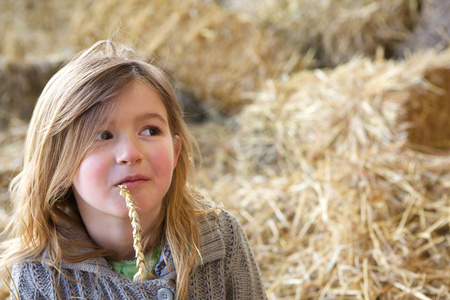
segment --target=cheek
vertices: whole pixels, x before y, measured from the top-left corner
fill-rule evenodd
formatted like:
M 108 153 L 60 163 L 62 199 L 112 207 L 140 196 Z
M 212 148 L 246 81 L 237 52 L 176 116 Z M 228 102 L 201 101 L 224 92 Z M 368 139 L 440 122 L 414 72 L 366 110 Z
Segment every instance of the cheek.
M 152 153 L 153 169 L 157 172 L 161 172 L 160 176 L 161 175 L 171 176 L 174 168 L 174 162 L 175 164 L 173 152 L 171 149 L 163 148 L 159 148 L 161 149 L 154 150 Z
M 73 184 L 75 188 L 80 189 L 88 187 L 92 185 L 98 186 L 100 181 L 106 177 L 107 167 L 105 161 L 102 157 L 98 155 L 92 154 L 83 159 L 75 175 L 74 179 Z

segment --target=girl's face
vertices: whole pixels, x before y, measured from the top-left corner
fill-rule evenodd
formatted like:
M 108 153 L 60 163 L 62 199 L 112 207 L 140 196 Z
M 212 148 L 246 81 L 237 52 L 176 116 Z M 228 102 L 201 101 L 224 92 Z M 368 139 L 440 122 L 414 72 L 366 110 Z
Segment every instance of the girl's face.
M 138 212 L 142 221 L 150 222 L 156 219 L 160 211 L 163 198 L 167 192 L 171 182 L 173 171 L 176 165 L 181 146 L 179 136 L 174 137 L 178 142 L 176 147 L 170 131 L 167 112 L 162 100 L 154 90 L 142 82 L 136 81 L 129 84 L 115 100 L 110 124 L 105 124 L 105 129 L 97 134 L 94 150 L 82 160 L 75 175 L 72 188 L 82 217 L 85 223 L 90 220 L 100 220 L 119 218 L 128 218 L 128 212 L 124 199 L 120 196 L 118 184 L 126 185 L 139 208 Z

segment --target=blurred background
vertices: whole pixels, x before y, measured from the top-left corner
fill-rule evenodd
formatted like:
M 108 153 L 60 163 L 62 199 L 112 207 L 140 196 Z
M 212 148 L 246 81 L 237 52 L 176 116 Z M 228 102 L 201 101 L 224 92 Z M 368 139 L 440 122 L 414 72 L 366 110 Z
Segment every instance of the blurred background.
M 450 2 L 446 0 L 209 0 L 139 0 L 117 1 L 0 0 L 0 228 L 4 228 L 10 214 L 8 184 L 21 169 L 21 156 L 26 129 L 35 102 L 47 81 L 72 56 L 101 39 L 115 39 L 133 46 L 142 55 L 165 70 L 174 80 L 178 97 L 186 113 L 186 120 L 200 144 L 202 159 L 197 168 L 196 183 L 202 193 L 235 214 L 243 225 L 259 263 L 269 299 L 450 299 L 450 122 L 448 117 L 450 110 Z M 4 285 L 2 295 L 8 294 Z

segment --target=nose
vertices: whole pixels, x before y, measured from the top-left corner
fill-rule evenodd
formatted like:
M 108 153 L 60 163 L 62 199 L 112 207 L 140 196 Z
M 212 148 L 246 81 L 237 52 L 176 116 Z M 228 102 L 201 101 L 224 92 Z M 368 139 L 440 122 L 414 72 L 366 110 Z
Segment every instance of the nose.
M 143 158 L 142 152 L 139 145 L 138 141 L 134 140 L 131 138 L 124 138 L 119 141 L 117 145 L 116 152 L 116 160 L 117 164 L 122 165 L 129 165 L 141 162 Z

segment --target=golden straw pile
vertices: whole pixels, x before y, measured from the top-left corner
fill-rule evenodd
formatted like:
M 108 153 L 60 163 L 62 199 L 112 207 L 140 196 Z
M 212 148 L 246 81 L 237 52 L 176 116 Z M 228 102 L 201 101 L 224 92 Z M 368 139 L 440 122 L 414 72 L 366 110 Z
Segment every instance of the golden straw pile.
M 417 21 L 417 2 L 408 0 L 371 0 L 339 1 L 339 5 L 330 0 L 291 0 L 279 1 L 267 0 L 261 4 L 255 4 L 256 9 L 250 14 L 234 10 L 225 10 L 213 1 L 196 0 L 146 1 L 141 0 L 119 1 L 115 0 L 63 2 L 49 0 L 43 5 L 27 5 L 25 1 L 8 1 L 3 12 L 0 11 L 0 27 L 5 33 L 5 43 L 0 45 L 0 53 L 19 59 L 33 59 L 72 53 L 89 46 L 97 40 L 113 37 L 133 43 L 163 68 L 174 75 L 182 88 L 193 92 L 195 97 L 221 113 L 228 114 L 237 111 L 248 101 L 241 93 L 260 89 L 267 79 L 278 79 L 312 66 L 333 66 L 346 62 L 355 56 L 362 55 L 372 56 L 383 55 L 383 49 L 390 53 L 394 51 L 395 44 L 406 40 L 410 34 L 409 28 Z
M 355 56 L 375 56 L 381 44 L 391 55 L 396 51 L 397 44 L 406 41 L 410 36 L 412 27 L 419 22 L 419 7 L 422 1 L 398 0 L 341 0 L 337 1 L 323 0 L 269 0 L 265 1 L 251 0 L 244 2 L 230 0 L 236 7 L 246 8 L 253 14 L 268 23 L 294 43 L 304 52 L 309 51 L 314 51 L 321 66 L 335 66 L 347 62 Z M 249 1 L 254 4 L 253 8 L 246 3 Z
M 450 273 L 450 146 L 448 137 L 449 119 L 441 120 L 440 129 L 432 123 L 413 123 L 406 118 L 411 115 L 411 109 L 420 105 L 430 115 L 427 119 L 449 113 L 450 94 L 426 79 L 444 74 L 450 75 L 450 51 L 438 54 L 432 52 L 411 57 L 404 62 L 356 60 L 330 71 L 315 70 L 296 74 L 284 83 L 269 82 L 265 91 L 251 95 L 254 102 L 231 120 L 225 130 L 215 137 L 220 146 L 212 161 L 205 161 L 205 169 L 198 175 L 205 193 L 232 210 L 242 220 L 261 266 L 269 298 L 278 299 L 449 299 Z M 411 149 L 410 131 L 429 139 L 430 128 L 436 143 L 446 139 L 446 147 L 425 153 Z M 195 129 L 204 148 L 201 136 L 212 129 Z
M 222 113 L 236 110 L 242 106 L 244 99 L 239 95 L 244 91 L 249 91 L 260 88 L 267 78 L 277 78 L 283 74 L 308 67 L 311 63 L 312 57 L 302 55 L 298 50 L 297 46 L 274 34 L 273 30 L 261 26 L 257 20 L 246 14 L 227 11 L 215 3 L 208 3 L 198 0 L 157 0 L 153 1 L 133 0 L 128 1 L 106 0 L 93 2 L 84 0 L 70 4 L 49 0 L 46 6 L 48 11 L 40 16 L 56 36 L 44 36 L 45 26 L 37 24 L 35 11 L 21 1 L 8 3 L 11 13 L 0 12 L 0 19 L 17 23 L 23 16 L 29 16 L 23 22 L 35 25 L 38 35 L 24 36 L 18 32 L 10 34 L 9 23 L 0 24 L 0 29 L 8 30 L 8 45 L 0 45 L 0 51 L 16 58 L 28 59 L 42 56 L 42 49 L 47 50 L 50 56 L 56 56 L 55 49 L 63 53 L 75 52 L 87 47 L 101 39 L 114 38 L 133 44 L 169 73 L 173 74 L 184 88 L 194 93 L 196 97 Z M 53 15 L 58 15 L 61 22 L 55 25 Z M 10 47 L 31 50 L 29 51 L 15 51 Z M 71 18 L 67 18 L 67 10 L 71 10 Z
M 225 10 L 215 3 L 206 4 L 202 1 L 173 0 L 169 1 L 159 0 L 148 3 L 144 9 L 139 9 L 142 5 L 142 0 L 132 0 L 125 3 L 112 0 L 107 0 L 97 5 L 87 4 L 82 11 L 87 13 L 80 15 L 72 25 L 72 30 L 75 34 L 74 42 L 82 46 L 112 34 L 111 29 L 96 24 L 120 24 L 121 18 L 109 11 L 119 11 L 121 16 L 133 18 L 132 22 L 123 27 L 124 36 L 136 37 L 136 46 L 144 48 L 146 52 L 155 54 L 154 61 L 168 72 L 172 74 L 183 84 L 183 88 L 190 90 L 199 99 L 223 113 L 228 113 L 242 106 L 244 100 L 241 96 L 241 92 L 259 89 L 267 78 L 277 78 L 283 74 L 308 67 L 311 63 L 311 58 L 300 54 L 295 46 L 262 26 L 248 15 Z

